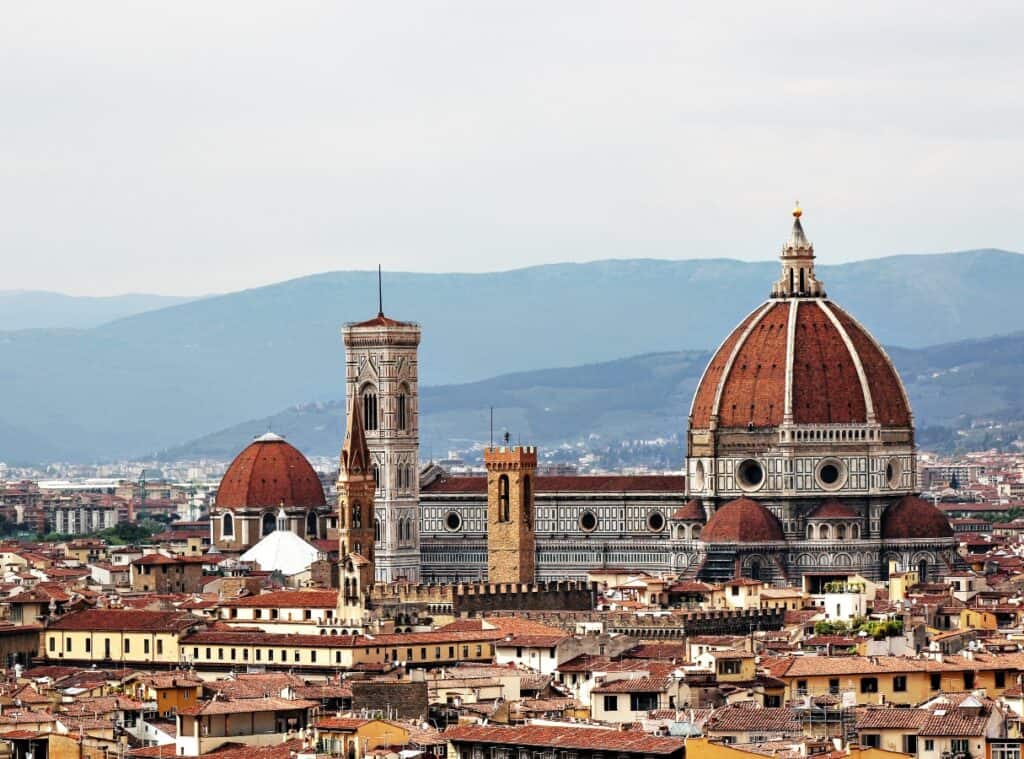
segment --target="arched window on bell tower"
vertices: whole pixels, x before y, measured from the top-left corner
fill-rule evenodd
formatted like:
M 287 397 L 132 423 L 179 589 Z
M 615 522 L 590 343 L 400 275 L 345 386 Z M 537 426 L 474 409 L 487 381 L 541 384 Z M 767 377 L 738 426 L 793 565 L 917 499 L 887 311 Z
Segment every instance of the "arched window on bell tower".
M 362 396 L 363 404 L 363 418 L 364 426 L 367 431 L 375 431 L 379 428 L 378 421 L 378 397 L 376 388 L 371 385 L 367 385 L 363 390 Z
M 408 424 L 408 411 L 407 407 L 408 399 L 408 392 L 407 388 L 404 384 L 400 389 L 396 401 L 396 426 L 399 431 L 406 431 Z
M 362 524 L 361 504 L 357 501 L 353 501 L 351 508 L 351 527 L 355 529 L 361 528 Z
M 510 521 L 510 503 L 509 478 L 507 474 L 503 474 L 499 476 L 498 487 L 498 498 L 499 502 L 498 507 L 498 520 L 502 522 Z

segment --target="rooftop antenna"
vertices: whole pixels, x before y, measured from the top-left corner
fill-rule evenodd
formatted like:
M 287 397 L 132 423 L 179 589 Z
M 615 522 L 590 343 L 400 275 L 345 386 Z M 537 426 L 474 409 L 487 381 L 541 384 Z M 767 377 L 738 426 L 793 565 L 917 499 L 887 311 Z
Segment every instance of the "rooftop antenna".
M 378 264 L 378 305 L 379 307 L 378 316 L 383 316 L 382 297 L 382 271 L 381 266 L 382 265 Z

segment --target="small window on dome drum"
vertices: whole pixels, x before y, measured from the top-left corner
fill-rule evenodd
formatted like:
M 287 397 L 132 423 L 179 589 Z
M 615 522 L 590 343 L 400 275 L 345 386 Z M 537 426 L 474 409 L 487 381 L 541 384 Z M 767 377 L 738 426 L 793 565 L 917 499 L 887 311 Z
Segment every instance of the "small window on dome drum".
M 847 472 L 845 464 L 840 459 L 826 459 L 818 464 L 816 475 L 817 483 L 820 487 L 826 490 L 838 490 L 845 484 L 847 476 Z
M 454 512 L 448 512 L 445 518 L 445 526 L 448 531 L 454 532 L 459 530 L 462 525 L 462 518 L 458 513 L 453 511 Z
M 737 469 L 737 479 L 741 488 L 745 490 L 756 490 L 764 483 L 764 469 L 760 462 L 752 459 L 747 459 L 740 463 Z
M 656 511 L 649 514 L 647 521 L 648 529 L 653 532 L 659 532 L 665 527 L 665 517 L 659 512 Z
M 591 511 L 586 511 L 580 516 L 579 523 L 580 528 L 586 532 L 591 532 L 596 529 L 598 522 L 596 515 Z

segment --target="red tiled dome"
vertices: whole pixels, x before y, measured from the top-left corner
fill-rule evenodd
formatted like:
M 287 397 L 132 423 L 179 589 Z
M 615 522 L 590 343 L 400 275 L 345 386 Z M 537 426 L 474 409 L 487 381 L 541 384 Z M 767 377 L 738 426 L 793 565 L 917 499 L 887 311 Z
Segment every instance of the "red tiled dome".
M 898 374 L 882 349 L 860 324 L 834 304 L 822 298 L 773 299 L 755 310 L 729 335 L 712 358 L 696 392 L 691 409 L 692 428 L 709 428 L 711 417 L 717 415 L 719 427 L 767 427 L 781 424 L 787 407 L 787 362 L 792 360 L 791 409 L 795 424 L 866 423 L 870 407 L 877 421 L 887 427 L 909 427 L 911 415 L 908 400 Z M 796 309 L 791 347 L 789 334 L 791 309 Z
M 905 496 L 887 509 L 882 516 L 882 539 L 951 538 L 954 533 L 945 515 L 933 505 L 916 496 Z
M 850 519 L 859 518 L 859 514 L 851 507 L 836 499 L 828 499 L 822 503 L 810 513 L 807 516 L 808 519 Z
M 782 527 L 777 517 L 759 503 L 749 498 L 739 498 L 725 504 L 709 519 L 700 536 L 702 541 L 712 543 L 741 543 L 771 541 L 781 541 L 785 539 Z
M 217 506 L 231 509 L 247 507 L 266 508 L 279 507 L 321 507 L 327 504 L 319 477 L 303 454 L 279 436 L 269 433 L 257 439 L 242 451 L 230 465 L 221 482 L 216 499 Z

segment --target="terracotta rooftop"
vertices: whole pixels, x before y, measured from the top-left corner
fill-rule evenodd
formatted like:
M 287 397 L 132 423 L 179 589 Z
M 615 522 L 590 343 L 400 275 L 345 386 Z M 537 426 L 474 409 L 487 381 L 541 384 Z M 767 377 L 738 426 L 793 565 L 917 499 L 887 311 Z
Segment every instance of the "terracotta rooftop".
M 688 501 L 675 512 L 672 515 L 672 519 L 679 521 L 697 521 L 704 522 L 706 518 L 706 514 L 703 505 L 699 499 L 694 498 Z
M 953 536 L 953 531 L 945 515 L 930 503 L 916 496 L 907 495 L 887 508 L 882 517 L 882 539 L 944 538 Z
M 702 531 L 701 540 L 710 543 L 744 543 L 774 541 L 781 541 L 785 539 L 782 527 L 777 517 L 759 503 L 749 498 L 744 497 L 726 503 L 713 514 Z
M 609 751 L 650 755 L 682 754 L 685 746 L 683 739 L 657 737 L 638 731 L 626 731 L 610 729 L 532 725 L 513 727 L 463 725 L 448 728 L 442 735 L 450 741 L 502 745 L 589 751 Z
M 668 678 L 632 677 L 609 681 L 592 688 L 592 693 L 638 693 L 664 692 L 668 686 Z
M 802 727 L 795 711 L 789 708 L 750 708 L 743 706 L 725 706 L 714 711 L 705 726 L 709 733 L 758 731 L 802 734 Z
M 302 700 L 273 697 L 249 698 L 236 700 L 218 699 L 202 702 L 195 705 L 179 709 L 178 714 L 190 716 L 211 715 L 310 709 L 319 706 L 318 702 Z
M 841 502 L 837 499 L 832 498 L 824 501 L 807 516 L 808 519 L 850 519 L 858 517 L 857 512 L 850 506 Z
M 199 624 L 200 620 L 196 617 L 186 613 L 176 612 L 102 609 L 89 609 L 65 615 L 51 624 L 48 629 L 52 630 L 101 631 L 132 631 L 161 632 L 182 631 Z

